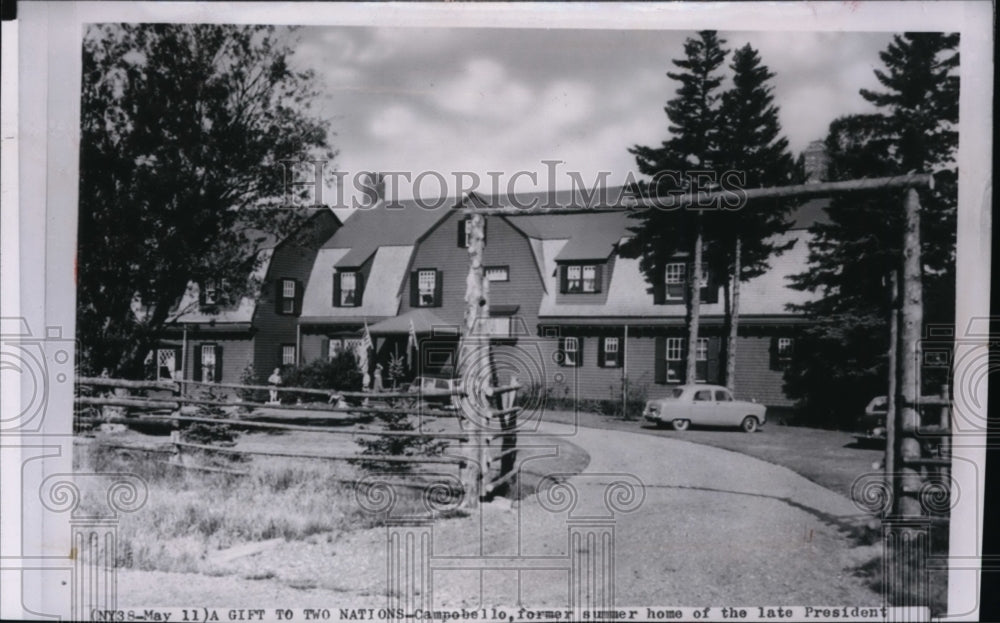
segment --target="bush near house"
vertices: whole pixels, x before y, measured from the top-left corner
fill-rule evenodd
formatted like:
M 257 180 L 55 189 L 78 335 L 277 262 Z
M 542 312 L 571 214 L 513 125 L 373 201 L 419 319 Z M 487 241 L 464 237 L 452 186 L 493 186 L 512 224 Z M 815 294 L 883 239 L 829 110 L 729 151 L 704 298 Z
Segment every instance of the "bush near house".
M 362 377 L 357 358 L 353 352 L 345 351 L 330 359 L 318 359 L 302 367 L 285 366 L 281 369 L 282 385 L 292 387 L 298 387 L 314 389 L 328 389 L 344 391 L 362 391 Z M 278 399 L 284 404 L 322 400 L 321 396 L 291 392 L 282 392 Z

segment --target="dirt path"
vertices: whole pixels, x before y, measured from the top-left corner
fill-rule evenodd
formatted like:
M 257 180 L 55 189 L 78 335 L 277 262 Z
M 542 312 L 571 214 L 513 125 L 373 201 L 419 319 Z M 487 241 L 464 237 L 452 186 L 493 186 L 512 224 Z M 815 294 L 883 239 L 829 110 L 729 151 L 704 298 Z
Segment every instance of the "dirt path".
M 563 607 L 567 606 L 567 558 L 587 548 L 569 544 L 569 524 L 585 517 L 610 516 L 606 499 L 619 509 L 613 513 L 615 602 L 622 605 L 674 605 L 879 604 L 882 599 L 851 570 L 879 555 L 878 546 L 857 547 L 848 534 L 864 518 L 850 500 L 779 466 L 729 451 L 656 436 L 545 423 L 542 433 L 562 436 L 591 455 L 585 473 L 567 478 L 568 487 L 558 486 L 513 506 L 506 500 L 484 505 L 470 516 L 437 521 L 432 528 L 433 556 L 513 556 L 548 557 L 552 568 L 527 571 L 436 571 L 433 576 L 433 607 L 512 605 Z M 119 602 L 123 607 L 191 604 L 246 607 L 282 604 L 289 606 L 386 606 L 386 527 L 280 544 L 264 551 L 220 563 L 212 576 L 130 571 L 119 571 Z M 631 496 L 627 486 L 607 487 L 617 481 L 632 483 Z

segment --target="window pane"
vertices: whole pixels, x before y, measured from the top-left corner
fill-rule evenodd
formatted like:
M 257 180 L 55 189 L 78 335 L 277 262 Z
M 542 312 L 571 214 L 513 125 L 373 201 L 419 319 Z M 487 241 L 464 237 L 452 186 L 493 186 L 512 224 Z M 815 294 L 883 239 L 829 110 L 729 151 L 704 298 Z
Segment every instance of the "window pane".
M 686 265 L 683 263 L 672 263 L 666 265 L 666 283 L 671 284 L 677 284 L 685 282 Z
M 699 338 L 697 343 L 696 360 L 699 361 L 707 361 L 708 357 L 708 338 Z
M 215 349 L 214 345 L 203 345 L 201 349 L 201 360 L 202 366 L 215 366 Z
M 294 280 L 283 280 L 282 287 L 282 296 L 285 298 L 294 298 L 296 294 L 295 291 L 295 284 Z
M 435 286 L 435 271 L 430 270 L 426 271 L 420 271 L 418 275 L 418 288 L 421 293 L 433 293 Z
M 356 274 L 352 272 L 346 272 L 341 274 L 341 290 L 354 290 L 356 286 Z
M 595 291 L 596 289 L 595 285 L 596 279 L 596 271 L 594 266 L 584 266 L 582 271 L 583 277 L 583 290 L 589 292 Z
M 694 399 L 696 401 L 711 401 L 711 390 L 700 390 L 695 394 Z
M 669 361 L 681 361 L 682 345 L 682 338 L 667 338 L 666 359 Z
M 490 281 L 497 281 L 506 282 L 509 278 L 509 270 L 507 266 L 495 266 L 491 267 L 486 267 L 484 271 L 486 279 Z
M 294 298 L 282 298 L 282 311 L 289 314 L 294 313 Z
M 619 343 L 618 338 L 614 337 L 605 338 L 605 351 L 608 353 L 617 353 L 618 351 Z
M 294 365 L 296 357 L 295 356 L 295 345 L 284 345 L 282 348 L 282 365 Z
M 337 356 L 343 349 L 343 343 L 341 339 L 330 339 L 328 349 L 328 358 L 333 358 Z
M 733 399 L 728 392 L 721 390 L 717 390 L 715 393 L 715 397 L 716 401 L 730 401 Z

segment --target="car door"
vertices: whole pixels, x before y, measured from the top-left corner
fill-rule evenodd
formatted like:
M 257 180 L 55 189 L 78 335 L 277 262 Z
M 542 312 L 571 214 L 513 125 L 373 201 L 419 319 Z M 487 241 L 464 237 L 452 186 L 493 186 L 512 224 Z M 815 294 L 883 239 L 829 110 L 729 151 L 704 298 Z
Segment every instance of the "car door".
M 715 402 L 710 389 L 696 389 L 693 393 L 689 409 L 691 414 L 690 420 L 692 424 L 701 425 L 715 425 Z
M 721 426 L 738 426 L 742 419 L 743 414 L 739 412 L 741 405 L 733 400 L 731 393 L 725 389 L 718 389 L 714 391 L 716 404 L 717 424 Z

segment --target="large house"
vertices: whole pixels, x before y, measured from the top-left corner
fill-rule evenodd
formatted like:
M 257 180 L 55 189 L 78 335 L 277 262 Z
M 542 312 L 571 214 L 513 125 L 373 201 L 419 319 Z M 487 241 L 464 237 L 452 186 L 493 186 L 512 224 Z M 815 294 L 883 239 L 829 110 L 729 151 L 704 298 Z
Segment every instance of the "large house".
M 486 218 L 484 267 L 490 295 L 489 319 L 477 329 L 489 334 L 500 375 L 544 386 L 551 396 L 582 399 L 608 399 L 622 397 L 623 384 L 650 397 L 664 396 L 685 378 L 687 265 L 683 258 L 666 264 L 658 278 L 650 279 L 640 270 L 639 260 L 622 256 L 620 249 L 636 222 L 615 202 L 622 199 L 613 192 L 598 206 L 584 193 L 562 191 L 525 197 L 484 197 L 474 194 L 449 200 L 437 211 L 405 201 L 355 211 L 343 224 L 327 210 L 317 214 L 301 232 L 275 246 L 264 264 L 262 296 L 230 307 L 187 315 L 157 354 L 159 364 L 181 343 L 187 351 L 174 351 L 173 364 L 186 379 L 236 382 L 249 363 L 266 376 L 272 368 L 330 358 L 345 350 L 361 351 L 365 330 L 372 337 L 373 351 L 364 353 L 370 371 L 378 364 L 387 372 L 391 361 L 407 360 L 400 381 L 419 376 L 451 377 L 458 370 L 469 261 L 465 209 L 539 200 L 574 209 L 564 213 L 495 215 Z M 806 320 L 787 306 L 809 300 L 809 293 L 790 288 L 789 277 L 806 267 L 811 223 L 825 217 L 826 200 L 813 200 L 797 208 L 783 240 L 794 243 L 781 255 L 772 258 L 767 273 L 742 284 L 735 384 L 737 396 L 780 409 L 793 405 L 783 391 L 783 370 L 790 363 L 797 331 Z M 721 276 L 704 273 L 696 381 L 719 382 L 723 376 L 724 314 Z M 417 335 L 418 349 L 409 348 L 412 334 Z M 195 283 L 191 296 L 203 296 Z

